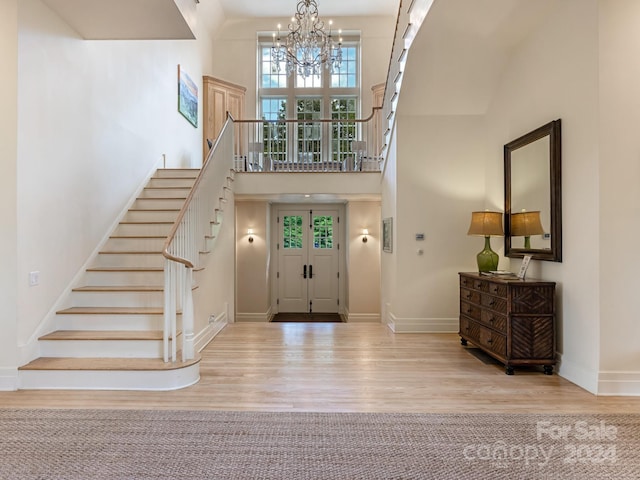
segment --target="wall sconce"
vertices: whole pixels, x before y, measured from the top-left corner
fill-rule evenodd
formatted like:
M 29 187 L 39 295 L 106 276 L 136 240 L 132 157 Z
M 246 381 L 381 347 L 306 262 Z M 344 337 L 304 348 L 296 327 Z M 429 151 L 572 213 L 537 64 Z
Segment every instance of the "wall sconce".
M 362 237 L 362 242 L 365 243 L 368 241 L 368 237 L 367 239 L 368 233 L 369 235 L 368 229 L 364 228 L 362 231 L 363 239 Z
M 254 239 L 253 238 L 253 233 L 254 233 L 252 228 L 249 228 L 247 231 L 247 235 L 249 235 L 248 241 L 250 242 L 248 243 L 253 243 Z

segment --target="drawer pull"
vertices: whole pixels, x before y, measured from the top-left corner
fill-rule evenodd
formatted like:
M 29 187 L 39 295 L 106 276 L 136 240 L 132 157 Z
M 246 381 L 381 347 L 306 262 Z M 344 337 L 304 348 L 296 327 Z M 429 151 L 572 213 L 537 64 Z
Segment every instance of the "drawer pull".
M 489 320 L 490 324 L 492 324 L 493 325 L 495 321 L 495 317 L 491 317 Z
M 487 343 L 490 344 L 494 343 L 493 342 L 493 340 L 494 339 L 491 338 L 487 339 Z
M 497 286 L 493 286 L 495 287 L 492 287 L 492 293 L 497 293 L 498 289 Z
M 495 301 L 493 299 L 489 304 L 489 306 L 493 306 L 495 305 Z
M 471 298 L 471 294 L 469 293 L 467 293 L 465 297 L 468 299 Z

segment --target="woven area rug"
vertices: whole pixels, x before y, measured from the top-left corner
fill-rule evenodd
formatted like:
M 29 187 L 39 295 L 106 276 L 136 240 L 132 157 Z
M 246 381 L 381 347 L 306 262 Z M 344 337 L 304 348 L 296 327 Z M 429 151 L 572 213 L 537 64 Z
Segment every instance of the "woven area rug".
M 266 413 L 199 411 L 81 410 L 39 410 L 0 410 L 0 479 L 63 479 L 67 480 L 112 479 L 293 479 L 564 479 L 640 479 L 640 415 L 425 414 L 331 413 Z

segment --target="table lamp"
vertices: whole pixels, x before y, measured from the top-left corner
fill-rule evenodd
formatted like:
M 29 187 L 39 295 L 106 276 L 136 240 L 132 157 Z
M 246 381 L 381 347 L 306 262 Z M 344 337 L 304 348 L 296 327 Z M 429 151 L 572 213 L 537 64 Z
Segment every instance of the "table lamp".
M 472 212 L 471 224 L 468 231 L 468 235 L 480 235 L 485 237 L 485 243 L 484 248 L 477 256 L 478 272 L 484 272 L 497 270 L 499 259 L 498 254 L 491 249 L 490 240 L 490 236 L 503 236 L 504 232 L 502 226 L 502 219 L 503 215 L 501 212 L 483 211 Z

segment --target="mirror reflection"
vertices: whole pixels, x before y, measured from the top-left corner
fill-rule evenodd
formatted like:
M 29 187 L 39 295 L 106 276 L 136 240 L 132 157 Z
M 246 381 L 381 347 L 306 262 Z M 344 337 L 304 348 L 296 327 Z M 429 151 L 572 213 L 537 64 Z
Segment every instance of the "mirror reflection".
M 551 249 L 550 222 L 551 218 L 550 203 L 551 197 L 549 180 L 550 176 L 549 135 L 511 152 L 511 236 L 522 238 L 512 239 L 512 247 L 530 249 Z
M 531 254 L 535 259 L 556 261 L 561 261 L 561 139 L 560 120 L 555 120 L 509 143 L 504 146 L 505 188 L 505 256 L 510 257 L 521 257 Z

